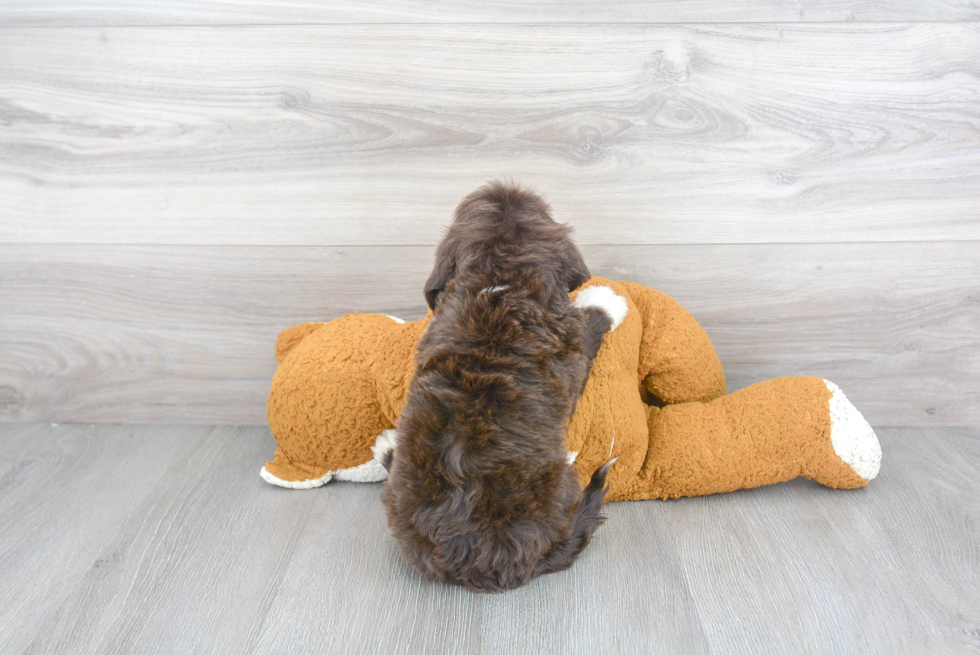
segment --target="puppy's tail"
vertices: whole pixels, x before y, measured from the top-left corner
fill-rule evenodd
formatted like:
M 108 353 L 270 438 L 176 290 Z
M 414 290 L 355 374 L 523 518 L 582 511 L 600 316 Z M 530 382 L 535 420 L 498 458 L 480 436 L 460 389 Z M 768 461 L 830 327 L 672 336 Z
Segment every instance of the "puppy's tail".
M 607 491 L 606 478 L 610 468 L 618 458 L 613 458 L 594 472 L 589 483 L 584 490 L 582 499 L 568 535 L 551 550 L 538 564 L 535 575 L 539 575 L 567 569 L 584 549 L 599 526 L 607 519 L 601 512 L 602 502 Z

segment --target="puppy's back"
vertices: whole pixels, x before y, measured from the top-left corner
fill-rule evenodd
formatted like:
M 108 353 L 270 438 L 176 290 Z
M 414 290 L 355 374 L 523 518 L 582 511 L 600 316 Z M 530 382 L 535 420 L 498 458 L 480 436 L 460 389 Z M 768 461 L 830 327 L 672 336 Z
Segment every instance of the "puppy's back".
M 521 189 L 495 183 L 465 198 L 438 252 L 435 270 L 426 287 L 426 298 L 435 313 L 418 346 L 417 366 L 398 428 L 399 440 L 383 494 L 391 528 L 407 559 L 430 578 L 488 591 L 517 587 L 536 575 L 569 566 L 602 519 L 599 511 L 606 472 L 602 468 L 584 498 L 576 475 L 566 461 L 565 427 L 588 370 L 583 350 L 583 315 L 569 304 L 567 292 L 588 278 L 588 271 L 563 225 L 553 222 L 542 199 Z

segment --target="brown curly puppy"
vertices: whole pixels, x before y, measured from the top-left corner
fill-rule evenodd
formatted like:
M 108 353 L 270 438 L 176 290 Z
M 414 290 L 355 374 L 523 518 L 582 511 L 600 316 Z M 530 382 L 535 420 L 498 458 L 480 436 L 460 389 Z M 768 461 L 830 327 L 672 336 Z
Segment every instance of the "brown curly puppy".
M 569 567 L 604 519 L 600 510 L 609 463 L 597 469 L 584 492 L 568 460 L 565 444 L 566 426 L 586 382 L 592 362 L 613 319 L 604 309 L 573 307 L 568 295 L 591 276 L 569 234 L 571 229 L 551 219 L 547 204 L 534 193 L 495 181 L 465 198 L 436 254 L 436 264 L 424 292 L 434 316 L 418 344 L 417 366 L 397 428 L 397 442 L 382 459 L 390 472 L 382 493 L 390 528 L 407 560 L 430 579 L 462 585 L 476 591 L 500 591 L 517 587 L 537 576 Z

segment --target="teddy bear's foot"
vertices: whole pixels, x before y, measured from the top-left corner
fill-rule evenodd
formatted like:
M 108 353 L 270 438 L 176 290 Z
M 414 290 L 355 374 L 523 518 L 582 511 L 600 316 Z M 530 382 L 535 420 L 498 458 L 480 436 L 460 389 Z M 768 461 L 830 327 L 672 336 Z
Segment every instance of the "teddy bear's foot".
M 293 480 L 282 478 L 276 475 L 269 470 L 269 466 L 274 463 L 271 462 L 262 468 L 260 474 L 261 478 L 270 484 L 284 488 L 295 489 L 309 489 L 319 487 L 331 481 L 334 476 L 334 472 L 328 472 L 319 477 Z
M 336 471 L 336 479 L 341 481 L 364 482 L 378 482 L 383 481 L 387 478 L 388 470 L 383 464 L 384 455 L 387 450 L 393 449 L 397 432 L 393 429 L 387 429 L 377 436 L 375 445 L 370 448 L 373 455 L 372 459 L 358 466 Z
M 375 446 L 371 447 L 374 457 L 368 461 L 357 466 L 326 472 L 321 475 L 313 475 L 293 465 L 280 450 L 277 450 L 275 459 L 264 466 L 260 472 L 261 478 L 272 485 L 293 489 L 309 489 L 323 486 L 332 480 L 358 482 L 378 482 L 387 479 L 387 470 L 382 464 L 383 455 L 394 446 L 395 430 L 385 430 L 377 438 Z
M 591 307 L 600 309 L 607 314 L 611 322 L 610 332 L 615 330 L 624 320 L 628 312 L 628 305 L 626 299 L 614 292 L 612 288 L 606 285 L 596 285 L 581 289 L 578 293 L 573 304 L 580 309 Z
M 874 431 L 860 412 L 846 397 L 842 390 L 834 383 L 825 379 L 824 382 L 832 395 L 829 401 L 829 407 L 831 422 L 831 440 L 835 453 L 845 463 L 859 476 L 865 480 L 870 480 L 876 477 L 879 471 L 882 453 L 879 442 Z

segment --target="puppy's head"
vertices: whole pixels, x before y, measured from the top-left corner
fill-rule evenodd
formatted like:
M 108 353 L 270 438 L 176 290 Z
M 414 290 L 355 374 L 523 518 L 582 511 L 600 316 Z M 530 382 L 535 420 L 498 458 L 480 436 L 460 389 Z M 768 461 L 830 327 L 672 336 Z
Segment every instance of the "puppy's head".
M 595 531 L 606 520 L 601 511 L 607 473 L 614 460 L 596 470 L 586 488 L 582 489 L 571 466 L 562 461 L 535 473 L 530 492 L 522 495 L 519 502 L 511 504 L 481 492 L 478 486 L 450 489 L 433 497 L 425 490 L 424 474 L 399 466 L 400 458 L 413 456 L 411 452 L 402 452 L 387 460 L 391 470 L 382 493 L 390 527 L 406 559 L 429 579 L 464 586 L 474 591 L 498 592 L 519 587 L 539 575 L 567 569 L 585 548 Z M 507 475 L 508 471 L 497 471 L 496 476 Z M 514 480 L 518 487 L 525 480 Z
M 425 286 L 425 297 L 430 309 L 436 311 L 439 297 L 457 277 L 471 271 L 477 271 L 500 283 L 508 283 L 507 276 L 516 268 L 533 271 L 538 281 L 544 285 L 543 293 L 569 293 L 589 279 L 590 272 L 570 237 L 571 228 L 552 220 L 548 205 L 537 195 L 518 186 L 495 181 L 488 184 L 463 199 L 456 210 L 454 220 L 436 252 L 434 269 Z

